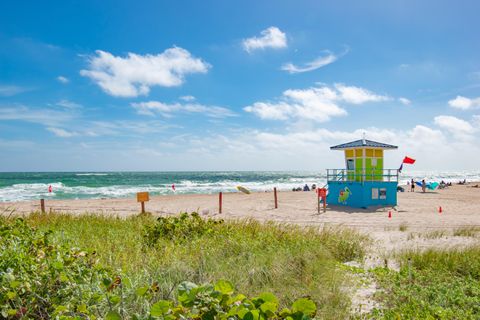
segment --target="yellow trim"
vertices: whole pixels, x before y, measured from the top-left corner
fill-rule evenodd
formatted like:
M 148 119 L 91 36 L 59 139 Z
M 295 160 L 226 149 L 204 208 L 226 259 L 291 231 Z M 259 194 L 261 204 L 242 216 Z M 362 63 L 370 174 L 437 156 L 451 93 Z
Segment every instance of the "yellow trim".
M 358 158 L 363 157 L 363 149 L 355 149 L 355 156 Z
M 366 157 L 373 157 L 374 155 L 374 150 L 372 149 L 366 149 Z

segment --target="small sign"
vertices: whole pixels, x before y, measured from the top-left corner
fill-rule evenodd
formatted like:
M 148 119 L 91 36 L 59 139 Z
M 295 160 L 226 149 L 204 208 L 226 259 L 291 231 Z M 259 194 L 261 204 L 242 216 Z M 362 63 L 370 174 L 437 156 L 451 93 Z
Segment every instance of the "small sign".
M 318 196 L 321 198 L 325 198 L 326 196 L 326 192 L 327 192 L 326 188 L 319 188 L 318 191 Z
M 137 195 L 137 202 L 145 202 L 149 201 L 149 193 L 147 192 L 138 192 Z
M 379 197 L 379 189 L 377 188 L 372 188 L 372 198 L 373 200 L 377 200 Z

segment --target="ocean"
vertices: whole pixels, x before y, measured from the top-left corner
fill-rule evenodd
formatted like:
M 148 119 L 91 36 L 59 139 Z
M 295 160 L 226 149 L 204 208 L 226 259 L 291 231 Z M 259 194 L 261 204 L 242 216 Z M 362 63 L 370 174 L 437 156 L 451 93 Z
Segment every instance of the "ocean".
M 148 191 L 152 195 L 174 194 L 171 185 L 174 184 L 178 194 L 204 194 L 222 192 L 235 192 L 236 185 L 242 185 L 253 191 L 262 191 L 272 190 L 274 186 L 281 190 L 289 190 L 308 184 L 310 187 L 314 183 L 320 187 L 326 184 L 326 178 L 325 171 L 317 172 L 255 172 L 236 171 L 232 172 L 34 172 L 0 173 L 0 202 L 31 200 L 43 198 L 54 199 L 80 199 L 121 198 L 134 197 L 137 192 Z M 400 177 L 400 184 L 404 184 L 412 178 L 430 181 L 438 181 L 442 180 L 454 182 L 465 179 L 469 181 L 480 181 L 480 171 L 441 171 L 422 172 L 418 171 L 410 172 L 405 171 Z M 52 192 L 48 192 L 49 186 L 52 186 Z

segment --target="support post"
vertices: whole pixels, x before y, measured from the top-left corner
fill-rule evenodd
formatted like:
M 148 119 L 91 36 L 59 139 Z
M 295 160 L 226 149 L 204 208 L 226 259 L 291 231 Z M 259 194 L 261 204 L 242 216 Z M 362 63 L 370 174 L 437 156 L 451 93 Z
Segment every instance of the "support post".
M 278 188 L 274 187 L 274 197 L 275 209 L 279 208 L 278 207 L 278 202 L 277 193 L 277 189 Z
M 142 201 L 141 204 L 141 213 L 145 213 L 145 202 Z
M 222 211 L 222 200 L 223 196 L 222 192 L 219 192 L 219 212 L 221 215 Z
M 318 189 L 317 192 L 317 214 L 320 214 L 320 193 Z
M 40 205 L 42 214 L 43 213 L 45 213 L 45 201 L 44 199 L 40 199 Z

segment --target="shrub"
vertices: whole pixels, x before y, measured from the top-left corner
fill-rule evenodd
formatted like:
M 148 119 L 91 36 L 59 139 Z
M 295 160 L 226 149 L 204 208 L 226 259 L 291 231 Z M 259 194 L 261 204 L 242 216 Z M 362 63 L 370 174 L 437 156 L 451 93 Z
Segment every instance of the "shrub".
M 159 217 L 154 225 L 146 225 L 144 236 L 144 241 L 146 245 L 151 246 L 155 245 L 159 239 L 164 239 L 178 241 L 192 240 L 206 234 L 213 233 L 215 225 L 223 223 L 223 220 L 203 219 L 195 212 L 191 214 L 183 213 L 177 217 L 176 216 L 170 217 Z

